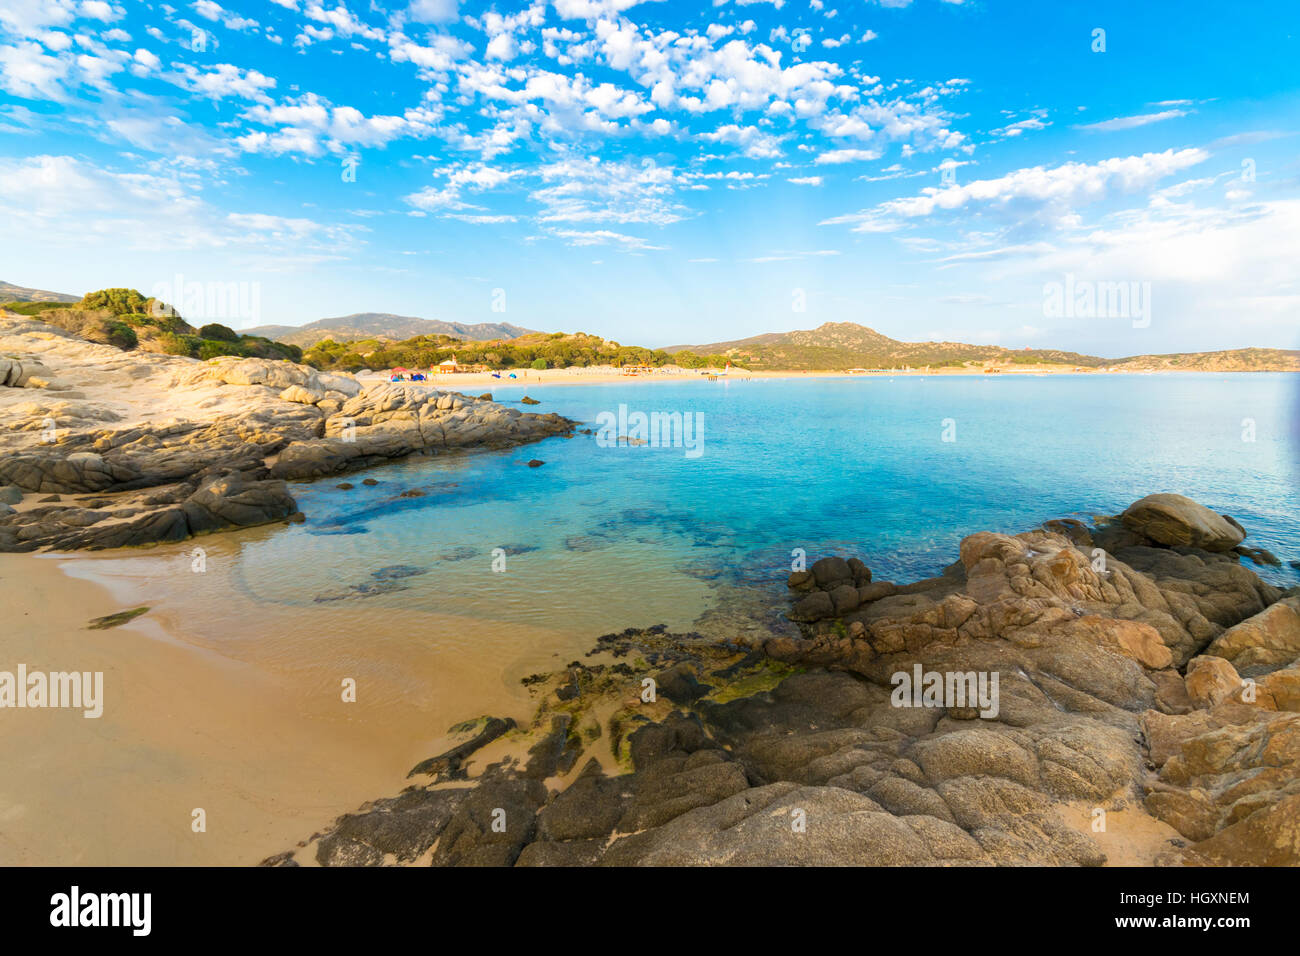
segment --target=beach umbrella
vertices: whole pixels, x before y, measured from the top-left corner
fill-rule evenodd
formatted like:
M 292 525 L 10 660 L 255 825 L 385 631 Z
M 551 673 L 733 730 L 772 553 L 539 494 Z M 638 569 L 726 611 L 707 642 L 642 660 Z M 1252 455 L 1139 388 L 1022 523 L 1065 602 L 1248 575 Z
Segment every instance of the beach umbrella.
M 395 367 L 391 370 L 396 373 L 404 373 L 409 370 L 404 367 Z

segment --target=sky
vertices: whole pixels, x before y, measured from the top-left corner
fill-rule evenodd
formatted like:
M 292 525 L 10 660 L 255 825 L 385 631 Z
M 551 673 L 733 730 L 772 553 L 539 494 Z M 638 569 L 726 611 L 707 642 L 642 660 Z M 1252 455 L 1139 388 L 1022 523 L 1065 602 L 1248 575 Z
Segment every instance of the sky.
M 177 0 L 0 0 L 0 281 L 76 294 L 107 286 L 130 286 L 176 303 L 187 318 L 246 328 L 369 311 L 600 334 L 627 344 L 656 346 L 717 341 L 836 322 L 857 322 L 899 339 L 1065 348 L 1108 356 L 1253 346 L 1300 348 L 1300 5 L 1294 1 L 1032 2 L 992 0 L 558 0 L 494 5 L 454 0 Z

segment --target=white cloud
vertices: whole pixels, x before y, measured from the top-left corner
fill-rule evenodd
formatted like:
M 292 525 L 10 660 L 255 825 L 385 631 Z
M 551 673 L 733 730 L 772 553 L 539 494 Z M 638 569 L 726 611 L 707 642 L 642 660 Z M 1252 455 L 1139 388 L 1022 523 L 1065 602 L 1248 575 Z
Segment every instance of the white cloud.
M 701 134 L 700 138 L 709 142 L 724 143 L 737 146 L 750 158 L 774 158 L 782 155 L 779 137 L 765 133 L 753 126 L 741 127 L 735 124 L 729 124 L 720 127 L 712 133 Z
M 642 2 L 652 2 L 652 0 L 554 0 L 555 10 L 564 19 L 585 19 L 589 20 L 616 15 Z
M 341 154 L 354 147 L 382 147 L 400 137 L 425 137 L 434 131 L 438 117 L 436 111 L 420 108 L 409 109 L 402 115 L 367 115 L 351 106 L 335 106 L 316 94 L 309 94 L 273 105 L 265 96 L 259 105 L 250 108 L 242 115 L 246 121 L 273 128 L 269 131 L 254 131 L 237 138 L 236 142 L 243 151 L 273 154 L 298 153 L 310 156 L 319 156 L 326 152 Z
M 1046 218 L 1065 222 L 1077 207 L 1149 187 L 1166 176 L 1204 161 L 1210 155 L 1202 149 L 1169 150 L 1163 152 L 1108 159 L 1094 164 L 1070 163 L 1050 168 L 1039 166 L 1017 170 L 1005 176 L 943 187 L 927 187 L 918 195 L 888 201 L 871 210 L 827 220 L 826 224 L 854 223 L 857 231 L 888 231 L 898 228 L 903 221 L 974 207 L 974 211 L 1011 209 L 1014 218 L 1026 223 Z
M 545 185 L 530 193 L 530 198 L 543 206 L 539 219 L 543 222 L 588 222 L 668 224 L 682 220 L 684 209 L 673 200 L 675 177 L 672 169 L 652 164 L 603 161 L 597 157 L 567 159 L 541 167 L 539 173 Z
M 572 246 L 613 245 L 629 250 L 663 250 L 664 246 L 653 245 L 641 238 L 608 230 L 583 231 L 571 230 L 553 230 L 552 235 L 565 240 Z
M 271 102 L 266 92 L 276 85 L 276 80 L 255 70 L 245 70 L 230 63 L 222 63 L 205 72 L 189 64 L 178 64 L 179 72 L 165 75 L 165 79 L 191 92 L 216 100 L 232 97 L 266 103 Z
M 848 149 L 840 149 L 823 152 L 815 158 L 814 162 L 819 165 L 838 164 L 875 160 L 880 158 L 881 154 L 880 150 Z
M 13 95 L 33 99 L 60 99 L 64 97 L 63 83 L 71 70 L 68 60 L 46 54 L 40 44 L 33 42 L 26 42 L 8 46 L 0 46 L 0 88 Z
M 412 0 L 406 12 L 407 18 L 415 22 L 424 23 L 441 23 L 453 21 L 458 17 L 459 0 Z
M 1115 118 L 1091 124 L 1078 125 L 1074 128 L 1089 131 L 1104 132 L 1131 129 L 1188 115 L 1187 110 L 1177 109 L 1171 109 L 1155 113 Z
M 19 160 L 0 159 L 0 214 L 10 221 L 19 220 L 40 233 L 44 244 L 81 247 L 88 243 L 149 252 L 173 251 L 179 249 L 255 249 L 336 251 L 352 241 L 347 230 L 302 219 L 285 219 L 265 213 L 222 212 L 207 205 L 180 176 L 137 172 L 119 172 L 67 156 L 40 155 Z

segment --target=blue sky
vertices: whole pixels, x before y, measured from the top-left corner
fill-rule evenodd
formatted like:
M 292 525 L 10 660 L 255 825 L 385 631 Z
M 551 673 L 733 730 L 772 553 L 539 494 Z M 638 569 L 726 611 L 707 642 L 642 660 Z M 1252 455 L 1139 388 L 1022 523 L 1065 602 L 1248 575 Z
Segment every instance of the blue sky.
M 0 280 L 73 293 L 115 284 L 153 292 L 183 282 L 255 288 L 257 308 L 210 316 L 239 327 L 369 311 L 599 333 L 623 342 L 656 345 L 721 340 L 836 321 L 856 321 L 898 338 L 1062 347 L 1108 355 L 1260 345 L 1300 348 L 1300 57 L 1295 0 L 1236 5 L 1219 2 L 1010 3 L 997 0 L 704 0 L 558 0 L 496 5 L 444 0 L 243 0 L 151 3 L 122 0 L 0 0 Z M 1150 289 L 1150 320 L 1051 315 L 1044 285 L 1131 282 Z

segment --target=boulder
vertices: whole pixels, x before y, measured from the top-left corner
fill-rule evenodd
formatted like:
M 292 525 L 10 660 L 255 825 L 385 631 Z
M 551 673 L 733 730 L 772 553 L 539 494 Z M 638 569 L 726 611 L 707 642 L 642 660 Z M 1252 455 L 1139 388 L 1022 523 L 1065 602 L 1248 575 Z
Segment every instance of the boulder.
M 830 590 L 841 585 L 854 585 L 854 573 L 848 562 L 844 558 L 836 556 L 828 556 L 820 559 L 813 564 L 810 569 L 818 587 L 824 590 Z
M 325 398 L 325 393 L 318 389 L 314 389 L 301 385 L 290 385 L 281 392 L 279 397 L 284 401 L 309 405 L 314 405 Z
M 1180 494 L 1160 493 L 1148 496 L 1130 505 L 1120 516 L 1125 527 L 1154 541 L 1172 547 L 1192 547 L 1214 552 L 1227 552 L 1240 545 L 1246 536 L 1244 529 L 1230 518 L 1219 514 Z
M 787 615 L 793 621 L 812 622 L 835 616 L 835 610 L 831 595 L 824 591 L 814 591 L 798 601 Z
M 196 534 L 233 527 L 249 527 L 282 519 L 298 511 L 296 503 L 290 495 L 284 482 L 276 480 L 248 480 L 242 475 L 237 473 L 211 479 L 203 484 L 182 505 L 191 534 Z
M 1192 659 L 1187 666 L 1185 684 L 1188 696 L 1196 707 L 1210 709 L 1228 700 L 1239 697 L 1243 682 L 1232 664 L 1221 658 L 1203 655 Z
M 1224 631 L 1207 647 L 1205 653 L 1231 661 L 1238 671 L 1249 672 L 1264 668 L 1278 667 L 1300 658 L 1300 596 L 1279 601 L 1259 613 Z

